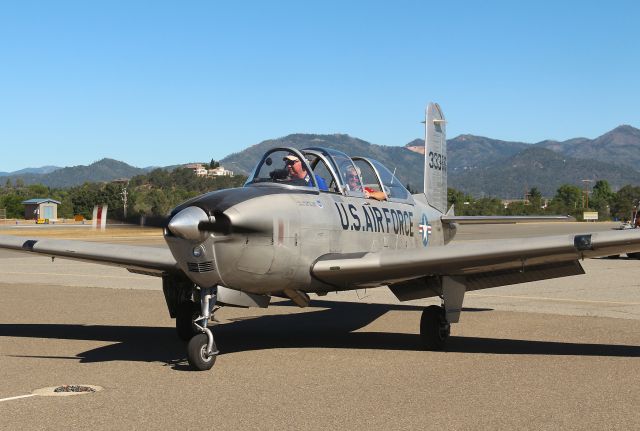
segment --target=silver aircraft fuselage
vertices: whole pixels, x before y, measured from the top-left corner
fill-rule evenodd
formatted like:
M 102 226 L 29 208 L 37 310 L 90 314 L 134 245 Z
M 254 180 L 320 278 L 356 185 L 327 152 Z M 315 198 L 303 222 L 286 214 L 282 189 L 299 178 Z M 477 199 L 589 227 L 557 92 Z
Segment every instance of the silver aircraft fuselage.
M 261 232 L 239 233 L 204 233 L 189 239 L 177 237 L 165 228 L 165 238 L 178 264 L 193 282 L 202 287 L 221 285 L 236 290 L 258 294 L 268 294 L 288 289 L 306 292 L 324 292 L 339 290 L 312 277 L 310 268 L 319 257 L 333 253 L 370 252 L 399 249 L 414 249 L 444 245 L 455 235 L 455 230 L 443 226 L 440 220 L 442 213 L 419 201 L 420 197 L 415 195 L 412 203 L 390 202 L 316 191 L 301 191 L 295 187 L 262 185 L 212 192 L 182 204 L 173 211 L 173 216 L 192 206 L 203 220 L 210 218 L 229 220 L 230 225 L 260 227 Z

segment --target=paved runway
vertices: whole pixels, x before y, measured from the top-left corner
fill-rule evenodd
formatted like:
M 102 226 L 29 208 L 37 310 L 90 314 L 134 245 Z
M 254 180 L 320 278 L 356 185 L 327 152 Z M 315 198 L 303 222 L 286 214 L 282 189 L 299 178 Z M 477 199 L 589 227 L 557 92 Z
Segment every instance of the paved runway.
M 30 394 L 36 388 L 66 384 L 91 384 L 105 387 L 102 392 L 72 397 L 32 397 L 0 401 L 0 429 L 56 429 L 62 427 L 105 429 L 203 428 L 281 429 L 636 429 L 640 428 L 638 376 L 640 360 L 640 261 L 623 258 L 584 261 L 586 275 L 469 293 L 460 324 L 454 325 L 447 352 L 427 352 L 419 350 L 418 327 L 423 301 L 400 305 L 384 289 L 332 295 L 303 311 L 284 300 L 266 310 L 222 308 L 217 314 L 216 337 L 221 353 L 212 372 L 187 372 L 184 346 L 177 338 L 156 279 L 128 273 L 122 269 L 16 254 L 0 254 L 0 399 Z M 564 224 L 547 225 L 469 226 L 461 230 L 458 240 L 480 240 L 499 236 L 552 234 L 611 228 L 605 225 Z M 151 236 L 136 238 L 128 235 L 115 240 L 160 246 L 161 239 Z

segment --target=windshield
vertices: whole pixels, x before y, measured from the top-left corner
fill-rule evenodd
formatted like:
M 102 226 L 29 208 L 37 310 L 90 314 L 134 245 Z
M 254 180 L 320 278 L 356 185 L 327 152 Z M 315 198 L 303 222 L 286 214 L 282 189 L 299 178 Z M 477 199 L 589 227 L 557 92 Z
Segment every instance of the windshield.
M 394 174 L 378 161 L 372 159 L 368 159 L 378 172 L 379 175 L 386 194 L 390 200 L 412 200 L 411 195 Z
M 276 148 L 266 153 L 258 164 L 253 174 L 244 185 L 275 184 L 311 188 L 316 188 L 316 182 L 307 161 L 297 150 L 289 148 Z

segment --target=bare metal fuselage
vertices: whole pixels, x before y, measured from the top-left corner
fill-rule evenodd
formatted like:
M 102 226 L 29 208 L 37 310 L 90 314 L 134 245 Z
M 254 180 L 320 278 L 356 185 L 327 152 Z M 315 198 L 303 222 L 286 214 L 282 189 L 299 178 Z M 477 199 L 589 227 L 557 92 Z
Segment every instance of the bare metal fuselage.
M 200 242 L 190 241 L 167 234 L 165 238 L 180 267 L 196 285 L 203 287 L 218 285 L 255 294 L 270 294 L 288 289 L 306 292 L 322 292 L 339 290 L 312 277 L 310 270 L 313 263 L 321 256 L 333 253 L 372 252 L 388 249 L 412 249 L 444 245 L 453 233 L 448 229 L 444 232 L 440 219 L 441 213 L 416 198 L 413 204 L 352 197 L 331 193 L 302 192 L 281 187 L 271 187 L 273 193 L 261 194 L 246 192 L 246 198 L 230 205 L 223 199 L 195 200 L 184 205 L 198 206 L 210 215 L 223 213 L 234 225 L 262 226 L 263 232 L 246 234 L 233 233 L 225 235 L 207 233 Z M 237 195 L 248 189 L 260 189 L 263 193 L 267 187 L 247 187 L 230 191 Z M 192 251 L 200 248 L 201 255 L 197 258 Z M 214 192 L 204 196 L 215 197 L 222 192 Z

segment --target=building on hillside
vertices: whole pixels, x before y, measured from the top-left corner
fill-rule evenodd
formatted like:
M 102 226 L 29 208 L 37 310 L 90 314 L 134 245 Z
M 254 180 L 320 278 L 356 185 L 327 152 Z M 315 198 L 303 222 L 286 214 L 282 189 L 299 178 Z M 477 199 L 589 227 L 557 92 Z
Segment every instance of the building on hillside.
M 202 177 L 227 176 L 232 176 L 234 175 L 233 171 L 226 170 L 222 165 L 218 167 L 213 169 L 207 169 L 204 164 L 200 163 L 191 163 L 189 164 L 183 165 L 183 168 L 192 170 L 197 176 Z
M 207 176 L 228 176 L 233 177 L 234 175 L 233 171 L 226 170 L 223 166 L 219 166 L 219 167 L 213 169 L 209 169 L 207 172 Z
M 22 202 L 25 206 L 25 220 L 35 220 L 42 219 L 57 220 L 57 206 L 62 203 L 58 201 L 50 198 L 34 198 Z
M 197 176 L 207 176 L 207 170 L 202 163 L 191 163 L 181 166 L 184 168 L 192 170 Z

